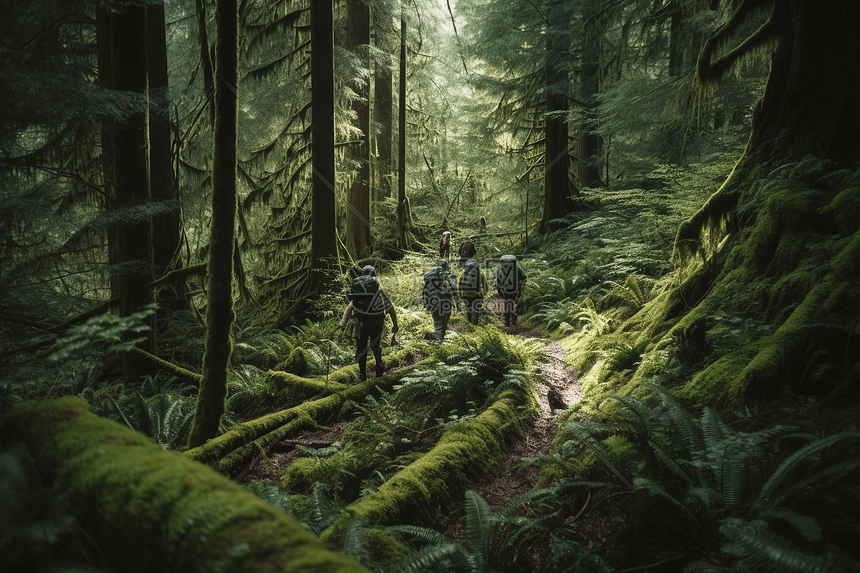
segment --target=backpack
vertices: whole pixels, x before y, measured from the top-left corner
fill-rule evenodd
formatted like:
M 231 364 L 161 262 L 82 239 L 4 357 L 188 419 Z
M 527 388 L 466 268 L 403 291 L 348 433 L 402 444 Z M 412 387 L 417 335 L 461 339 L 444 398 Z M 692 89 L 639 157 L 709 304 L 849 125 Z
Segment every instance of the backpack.
M 525 278 L 525 273 L 519 268 L 516 257 L 512 255 L 503 255 L 500 260 L 500 267 L 496 275 L 497 288 L 501 293 L 512 295 L 518 293 Z
M 467 265 L 458 282 L 458 287 L 461 294 L 466 295 L 477 295 L 481 293 L 480 274 L 477 264 L 470 264 L 472 265 Z
M 474 244 L 470 241 L 465 241 L 460 247 L 458 253 L 461 258 L 469 258 L 473 257 L 476 253 L 476 248 Z
M 369 275 L 360 275 L 351 282 L 350 294 L 346 298 L 353 303 L 353 312 L 361 324 L 366 325 L 382 324 L 387 306 L 387 304 L 383 293 L 375 276 Z
M 432 312 L 445 313 L 450 312 L 452 307 L 451 295 L 445 287 L 447 280 L 447 273 L 440 267 L 435 267 L 424 275 L 424 287 L 422 293 L 423 304 L 426 309 Z

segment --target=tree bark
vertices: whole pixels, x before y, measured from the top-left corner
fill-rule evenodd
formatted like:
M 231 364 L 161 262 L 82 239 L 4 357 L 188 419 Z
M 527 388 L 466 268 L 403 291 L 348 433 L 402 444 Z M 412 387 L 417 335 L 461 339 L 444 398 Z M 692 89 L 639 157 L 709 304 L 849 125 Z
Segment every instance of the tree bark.
M 407 64 L 406 52 L 407 24 L 405 17 L 401 17 L 400 65 L 399 69 L 400 83 L 399 87 L 398 152 L 398 198 L 396 216 L 397 243 L 402 252 L 409 248 L 410 223 L 411 216 L 406 191 L 406 124 Z
M 346 222 L 346 246 L 357 260 L 370 255 L 371 242 L 370 221 L 370 197 L 369 182 L 370 178 L 369 143 L 369 86 L 363 82 L 357 88 L 358 97 L 351 106 L 357 117 L 357 126 L 361 133 L 361 140 L 351 146 L 350 155 L 357 164 L 357 173 L 349 189 Z M 348 48 L 356 54 L 362 68 L 369 68 L 368 52 L 370 40 L 370 9 L 365 0 L 348 0 Z
M 333 43 L 333 13 L 331 0 L 311 2 L 311 76 L 313 100 L 312 109 L 312 143 L 313 193 L 312 202 L 311 289 L 317 291 L 327 283 L 324 272 L 337 255 L 335 195 L 334 116 Z
M 233 253 L 237 204 L 236 189 L 237 161 L 238 77 L 238 9 L 236 0 L 218 0 L 216 11 L 218 38 L 216 47 L 215 122 L 214 129 L 212 211 L 209 258 L 207 272 L 208 298 L 206 313 L 207 333 L 201 384 L 189 441 L 189 447 L 196 447 L 217 435 L 225 406 L 228 382 L 228 366 L 232 349 L 232 326 L 235 319 L 233 304 Z
M 171 150 L 171 127 L 169 115 L 169 102 L 167 98 L 168 84 L 168 70 L 164 4 L 147 4 L 146 10 L 147 64 L 148 76 L 147 93 L 150 187 L 152 200 L 156 202 L 175 200 L 176 192 L 173 170 L 173 156 Z M 171 261 L 179 244 L 180 234 L 179 208 L 177 207 L 167 213 L 158 215 L 153 218 L 153 242 L 155 273 L 159 276 L 164 273 Z
M 145 9 L 143 3 L 129 3 L 111 16 L 111 48 L 112 82 L 115 90 L 129 92 L 134 110 L 114 132 L 114 167 L 117 208 L 140 208 L 150 202 L 146 157 L 147 139 L 144 95 L 146 88 L 146 34 Z M 116 227 L 116 261 L 121 267 L 116 280 L 118 291 L 120 316 L 129 316 L 152 302 L 151 290 L 146 286 L 153 281 L 152 222 L 138 210 L 134 217 L 135 222 L 121 224 Z M 134 353 L 122 353 L 123 375 L 126 384 L 136 383 L 146 371 L 145 366 Z M 153 315 L 145 342 L 138 345 L 141 349 L 152 354 L 156 354 L 155 320 Z
M 376 155 L 373 187 L 375 200 L 389 199 L 392 195 L 392 187 L 391 183 L 393 175 L 392 152 L 393 118 L 392 108 L 393 80 L 391 68 L 387 62 L 377 62 L 375 66 L 374 89 L 374 126 L 373 135 L 374 147 Z M 376 46 L 379 51 L 386 54 L 391 50 L 390 32 L 392 19 L 392 15 L 387 5 L 383 2 L 380 7 L 375 7 L 373 13 L 374 29 Z
M 577 187 L 596 187 L 601 183 L 600 160 L 601 138 L 596 134 L 597 122 L 597 104 L 596 97 L 600 90 L 600 74 L 602 26 L 596 8 L 589 8 L 584 15 L 583 45 L 579 87 L 581 101 L 587 105 L 581 109 L 581 120 L 578 127 L 575 170 Z M 574 189 L 573 193 L 578 195 L 578 189 Z
M 562 55 L 567 46 L 568 38 L 564 21 L 559 24 L 555 16 L 559 13 L 562 3 L 558 0 L 554 0 L 552 8 L 547 13 L 546 53 L 545 74 L 546 126 L 545 144 L 544 211 L 539 230 L 545 233 L 549 221 L 563 217 L 574 210 L 570 196 L 568 127 L 566 120 L 568 105 L 567 93 L 568 85 L 567 74 L 562 65 L 563 60 Z
M 860 43 L 855 26 L 860 18 L 860 4 L 835 0 L 785 0 L 774 4 L 772 19 L 773 25 L 780 31 L 779 44 L 772 58 L 772 66 L 765 92 L 755 112 L 753 128 L 746 155 L 754 160 L 769 163 L 796 160 L 808 154 L 842 163 L 855 164 L 860 150 L 860 69 L 856 64 Z

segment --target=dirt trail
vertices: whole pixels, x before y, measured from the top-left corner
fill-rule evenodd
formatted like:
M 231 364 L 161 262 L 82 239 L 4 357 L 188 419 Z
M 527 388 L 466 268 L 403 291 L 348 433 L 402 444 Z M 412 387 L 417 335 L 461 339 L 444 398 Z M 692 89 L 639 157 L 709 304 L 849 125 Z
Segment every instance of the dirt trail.
M 525 435 L 514 443 L 505 462 L 490 474 L 476 479 L 471 488 L 483 497 L 494 511 L 501 510 L 513 497 L 527 492 L 536 485 L 539 471 L 537 467 L 532 467 L 520 472 L 513 472 L 511 468 L 524 457 L 533 457 L 541 453 L 547 453 L 555 434 L 554 424 L 563 411 L 577 402 L 582 398 L 576 371 L 564 363 L 564 350 L 558 343 L 550 343 L 543 349 L 549 359 L 538 366 L 545 382 L 537 385 L 540 402 L 540 415 Z M 259 481 L 275 484 L 297 454 L 295 444 L 318 448 L 328 446 L 341 439 L 345 423 L 341 422 L 317 431 L 307 432 L 295 438 L 278 443 L 268 454 L 269 460 L 265 463 L 256 463 L 239 478 L 242 482 Z M 462 512 L 447 524 L 443 524 L 446 533 L 455 540 L 462 541 L 464 522 Z M 507 329 L 509 334 L 539 340 L 542 336 L 539 332 L 520 326 L 515 326 Z

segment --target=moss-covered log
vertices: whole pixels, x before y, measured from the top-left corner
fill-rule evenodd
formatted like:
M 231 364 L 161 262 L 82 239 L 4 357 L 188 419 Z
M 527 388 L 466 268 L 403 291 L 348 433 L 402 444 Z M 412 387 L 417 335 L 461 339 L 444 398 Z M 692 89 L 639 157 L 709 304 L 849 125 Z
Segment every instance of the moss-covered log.
M 539 415 L 539 404 L 536 391 L 533 386 L 519 390 L 504 391 L 493 404 L 473 420 L 448 429 L 433 449 L 385 482 L 377 491 L 360 499 L 347 507 L 347 513 L 366 519 L 372 524 L 381 525 L 399 523 L 409 523 L 437 517 L 437 512 L 461 500 L 460 496 L 470 480 L 489 470 L 502 461 L 512 440 L 524 434 L 527 425 Z M 337 523 L 321 535 L 323 539 L 335 534 L 338 528 Z
M 140 572 L 162 571 L 207 572 L 217 571 L 330 573 L 367 571 L 354 560 L 328 550 L 324 544 L 287 515 L 258 499 L 216 472 L 177 453 L 165 451 L 149 439 L 114 422 L 91 414 L 85 401 L 74 397 L 50 401 L 21 403 L 9 411 L 0 424 L 5 445 L 23 444 L 31 455 L 41 478 L 58 492 L 54 503 L 72 515 L 100 552 L 92 559 L 113 571 Z
M 277 440 L 291 437 L 299 432 L 325 424 L 335 416 L 347 400 L 359 401 L 377 388 L 389 391 L 392 385 L 418 365 L 424 365 L 433 359 L 428 359 L 414 365 L 400 369 L 381 378 L 373 378 L 352 387 L 329 382 L 328 389 L 334 393 L 317 400 L 309 401 L 292 408 L 271 414 L 237 426 L 226 433 L 196 448 L 187 451 L 186 455 L 191 459 L 216 466 L 221 471 L 229 475 L 237 474 L 262 451 L 267 451 Z M 321 394 L 326 388 L 325 382 L 309 379 L 302 379 L 303 385 L 315 385 Z
M 134 347 L 131 351 L 137 354 L 143 359 L 147 361 L 156 368 L 165 372 L 170 375 L 175 377 L 184 382 L 195 386 L 199 386 L 203 375 L 193 372 L 160 358 L 141 349 Z

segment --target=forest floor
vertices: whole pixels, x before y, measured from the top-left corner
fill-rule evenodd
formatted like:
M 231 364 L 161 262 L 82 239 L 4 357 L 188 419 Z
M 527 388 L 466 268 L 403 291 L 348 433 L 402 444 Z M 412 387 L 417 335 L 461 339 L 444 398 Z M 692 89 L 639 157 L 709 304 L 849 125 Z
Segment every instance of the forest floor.
M 536 386 L 540 402 L 540 415 L 528 429 L 527 433 L 513 443 L 509 448 L 507 459 L 495 470 L 486 475 L 476 476 L 470 487 L 485 499 L 493 511 L 500 511 L 514 498 L 531 490 L 538 484 L 539 468 L 533 465 L 521 471 L 513 471 L 512 467 L 526 457 L 533 457 L 548 452 L 555 434 L 555 422 L 564 411 L 582 398 L 577 372 L 564 363 L 564 349 L 557 343 L 548 343 L 543 350 L 548 359 L 538 365 L 542 379 Z M 256 463 L 242 475 L 241 482 L 261 482 L 275 485 L 288 466 L 298 454 L 297 445 L 314 448 L 327 447 L 341 439 L 346 422 L 339 422 L 327 427 L 307 432 L 292 439 L 280 442 L 268 454 L 268 463 Z M 449 539 L 460 543 L 464 542 L 465 512 L 459 511 L 440 527 Z M 524 326 L 513 326 L 508 329 L 508 334 L 531 339 L 542 339 L 541 333 Z

